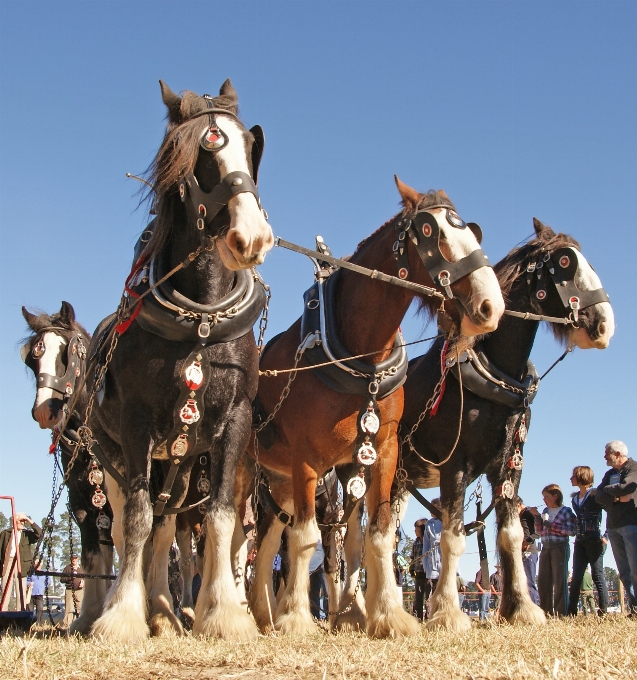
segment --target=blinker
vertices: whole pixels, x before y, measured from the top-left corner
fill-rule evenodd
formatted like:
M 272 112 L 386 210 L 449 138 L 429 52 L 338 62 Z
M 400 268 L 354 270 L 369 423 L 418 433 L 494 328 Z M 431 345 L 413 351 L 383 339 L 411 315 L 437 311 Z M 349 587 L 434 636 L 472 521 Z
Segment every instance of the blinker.
M 449 223 L 454 227 L 462 229 L 466 228 L 466 224 L 454 210 L 447 209 L 446 214 L 446 218 Z

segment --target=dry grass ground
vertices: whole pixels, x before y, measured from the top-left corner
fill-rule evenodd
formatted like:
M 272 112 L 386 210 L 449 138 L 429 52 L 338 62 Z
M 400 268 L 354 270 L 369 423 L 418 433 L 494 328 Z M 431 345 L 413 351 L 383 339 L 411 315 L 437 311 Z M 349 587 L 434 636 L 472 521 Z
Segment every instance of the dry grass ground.
M 424 630 L 420 636 L 403 640 L 373 641 L 362 635 L 331 635 L 325 632 L 305 638 L 267 636 L 245 644 L 201 640 L 193 637 L 152 639 L 139 646 L 114 646 L 91 640 L 50 636 L 50 632 L 40 636 L 6 637 L 0 641 L 0 678 L 43 680 L 89 679 L 94 680 L 184 680 L 272 678 L 276 680 L 306 678 L 322 680 L 364 678 L 388 680 L 466 678 L 470 680 L 486 679 L 569 678 L 580 680 L 591 678 L 637 678 L 637 621 L 614 616 L 602 621 L 581 616 L 575 621 L 552 621 L 544 628 L 515 628 L 504 625 L 478 625 L 469 633 L 458 636 L 445 632 L 432 633 Z

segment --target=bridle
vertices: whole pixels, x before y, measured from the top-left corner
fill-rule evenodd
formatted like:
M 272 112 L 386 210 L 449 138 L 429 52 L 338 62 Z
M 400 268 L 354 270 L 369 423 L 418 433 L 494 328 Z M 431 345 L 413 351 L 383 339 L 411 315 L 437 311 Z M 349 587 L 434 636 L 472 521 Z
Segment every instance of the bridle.
M 398 264 L 398 275 L 400 279 L 406 280 L 410 274 L 407 248 L 404 245 L 407 237 L 411 239 L 424 266 L 437 286 L 443 289 L 448 300 L 455 298 L 450 286 L 461 278 L 484 266 L 491 266 L 487 257 L 481 247 L 455 262 L 449 262 L 444 256 L 440 248 L 439 239 L 441 229 L 436 218 L 430 211 L 439 208 L 445 209 L 447 222 L 453 227 L 459 229 L 470 228 L 480 243 L 482 236 L 480 228 L 476 223 L 465 223 L 449 205 L 437 204 L 417 211 L 413 216 L 400 219 L 397 224 L 398 237 L 393 247 L 394 255 Z
M 255 126 L 251 131 L 255 137 L 252 156 L 254 179 L 248 174 L 242 171 L 234 171 L 229 173 L 209 192 L 204 191 L 200 186 L 193 172 L 186 173 L 180 180 L 178 185 L 180 198 L 183 203 L 189 199 L 197 215 L 196 225 L 203 243 L 204 231 L 234 196 L 243 193 L 250 193 L 254 195 L 258 205 L 262 209 L 256 183 L 259 164 L 263 150 L 264 140 L 263 132 L 259 126 Z M 228 137 L 216 124 L 215 114 L 222 114 L 239 120 L 235 114 L 225 109 L 214 107 L 211 95 L 202 95 L 208 107 L 192 115 L 182 125 L 204 115 L 209 116 L 209 127 L 201 134 L 200 149 L 207 153 L 214 153 L 224 148 L 228 142 Z M 213 236 L 219 235 L 217 231 Z
M 599 303 L 610 302 L 609 296 L 603 288 L 587 291 L 580 290 L 575 283 L 575 278 L 579 266 L 578 261 L 577 251 L 573 245 L 557 249 L 553 253 L 541 252 L 527 263 L 526 272 L 526 281 L 531 301 L 536 300 L 541 304 L 546 299 L 548 294 L 546 288 L 549 278 L 553 281 L 557 292 L 566 310 L 564 317 L 552 317 L 506 310 L 504 314 L 530 320 L 567 324 L 577 328 L 578 324 L 580 311 Z
M 42 372 L 36 372 L 36 389 L 48 388 L 59 394 L 62 401 L 66 403 L 74 392 L 77 380 L 85 371 L 87 352 L 83 334 L 72 330 L 70 339 L 66 347 L 67 353 L 66 370 L 62 376 L 53 375 Z M 39 347 L 44 347 L 41 335 L 39 341 L 32 346 L 31 355 L 38 363 L 44 352 L 36 355 L 35 350 Z M 39 333 L 53 332 L 60 335 L 60 328 L 47 327 L 40 330 Z M 27 358 L 26 345 L 21 352 L 22 358 L 25 363 Z

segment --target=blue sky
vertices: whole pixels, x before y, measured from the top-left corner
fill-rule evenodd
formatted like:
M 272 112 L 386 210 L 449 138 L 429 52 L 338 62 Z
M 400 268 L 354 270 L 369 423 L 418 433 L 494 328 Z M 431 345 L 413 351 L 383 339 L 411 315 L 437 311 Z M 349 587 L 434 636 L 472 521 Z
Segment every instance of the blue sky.
M 599 479 L 604 470 L 603 447 L 611 439 L 624 439 L 635 458 L 635 371 L 630 343 L 637 329 L 631 307 L 637 243 L 635 232 L 637 60 L 637 7 L 631 2 L 199 2 L 4 2 L 0 30 L 0 210 L 1 243 L 0 410 L 0 493 L 17 496 L 19 508 L 40 519 L 49 507 L 52 461 L 47 454 L 49 438 L 30 418 L 34 384 L 20 360 L 16 344 L 25 333 L 21 305 L 54 311 L 67 299 L 89 332 L 117 306 L 137 236 L 148 220 L 143 208 L 137 209 L 138 185 L 124 174 L 143 172 L 161 141 L 165 114 L 157 84 L 160 77 L 173 89 L 215 93 L 228 76 L 238 90 L 243 121 L 264 127 L 267 146 L 260 172 L 260 192 L 276 235 L 309 247 L 321 233 L 336 255 L 345 255 L 399 209 L 393 174 L 420 190 L 444 187 L 464 218 L 482 224 L 486 252 L 493 263 L 531 233 L 533 215 L 578 239 L 611 297 L 618 327 L 608 350 L 577 351 L 547 378 L 534 405 L 521 492 L 529 504 L 541 503 L 541 487 L 555 481 L 566 489 L 573 465 L 591 464 Z M 313 278 L 308 259 L 275 249 L 260 270 L 273 289 L 268 338 L 289 326 L 300 315 L 302 294 Z M 550 334 L 541 332 L 532 357 L 541 373 L 560 353 Z M 403 323 L 408 341 L 433 334 L 411 315 Z M 460 562 L 465 577 L 477 571 L 477 555 L 468 555 Z M 409 529 L 421 512 L 412 501 L 406 523 Z M 476 552 L 475 539 L 470 539 L 467 552 Z

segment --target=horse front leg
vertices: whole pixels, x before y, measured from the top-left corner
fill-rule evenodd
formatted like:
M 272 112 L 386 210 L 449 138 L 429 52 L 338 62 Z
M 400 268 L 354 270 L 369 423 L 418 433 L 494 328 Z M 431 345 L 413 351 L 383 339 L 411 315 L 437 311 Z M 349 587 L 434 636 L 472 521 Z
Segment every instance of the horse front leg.
M 288 551 L 290 564 L 290 571 L 285 591 L 278 605 L 274 623 L 276 629 L 289 634 L 303 634 L 316 632 L 317 628 L 311 616 L 309 602 L 309 564 L 316 547 L 320 533 L 315 516 L 315 494 L 317 474 L 306 462 L 295 462 L 293 473 L 294 524 L 289 533 Z
M 332 618 L 331 629 L 337 631 L 366 631 L 367 617 L 363 593 L 359 583 L 363 543 L 363 535 L 361 523 L 364 510 L 364 504 L 361 500 L 348 518 L 347 531 L 344 541 L 344 548 L 346 567 L 346 575 L 343 589 L 337 609 L 339 613 Z
M 235 409 L 220 438 L 216 441 L 211 454 L 211 498 L 206 518 L 205 557 L 202 576 L 202 582 L 195 610 L 195 620 L 193 631 L 196 635 L 239 641 L 251 640 L 259 634 L 253 618 L 239 600 L 231 563 L 231 548 L 235 525 L 234 491 L 238 458 L 245 450 L 249 437 L 250 405 L 246 402 Z
M 83 573 L 103 576 L 111 574 L 113 563 L 113 545 L 100 544 L 99 531 L 95 523 L 97 516 L 95 511 L 76 510 L 75 514 L 79 522 L 82 544 L 82 551 L 81 564 Z M 85 579 L 84 593 L 80 615 L 70 626 L 70 633 L 88 634 L 92 626 L 102 612 L 109 583 L 106 579 Z
M 439 579 L 431 601 L 430 617 L 427 625 L 428 629 L 441 628 L 458 632 L 468 631 L 471 627 L 470 618 L 460 610 L 457 583 L 457 573 L 459 560 L 466 548 L 466 537 L 464 529 L 464 500 L 466 488 L 465 473 L 461 470 L 456 470 L 452 476 L 441 473 L 442 530 L 440 542 L 441 558 L 441 567 Z
M 172 633 L 183 634 L 183 627 L 173 612 L 173 601 L 169 585 L 169 561 L 170 549 L 175 537 L 176 516 L 172 514 L 163 516 L 154 530 L 152 541 L 152 558 L 147 572 L 146 585 L 149 607 L 149 616 L 151 635 L 156 636 L 162 636 Z M 189 559 L 188 551 L 184 558 Z
M 523 531 L 514 499 L 498 498 L 496 505 L 496 513 L 498 529 L 497 540 L 503 572 L 503 588 L 500 615 L 510 623 L 515 624 L 545 625 L 547 620 L 541 608 L 533 603 L 529 593 L 527 579 L 522 558 Z
M 131 436 L 123 437 L 122 448 L 127 457 L 129 486 L 122 512 L 122 525 L 124 548 L 119 574 L 107 597 L 104 612 L 92 627 L 91 634 L 109 641 L 119 641 L 123 643 L 133 643 L 148 637 L 149 629 L 146 620 L 146 594 L 142 571 L 142 560 L 144 545 L 152 529 L 152 508 L 149 495 L 148 472 L 149 441 L 141 445 L 139 441 Z M 95 430 L 103 449 L 106 449 L 106 434 L 100 437 Z M 140 416 L 130 409 L 130 417 Z
M 393 562 L 393 555 L 396 537 L 396 519 L 395 508 L 391 502 L 391 489 L 394 476 L 397 456 L 397 440 L 395 436 L 387 439 L 379 449 L 378 458 L 372 470 L 372 485 L 367 497 L 371 521 L 365 538 L 365 559 L 367 574 L 366 606 L 367 610 L 367 632 L 370 637 L 381 638 L 393 638 L 417 634 L 420 630 L 420 626 L 416 619 L 404 609 L 403 604 L 397 590 Z M 406 494 L 400 498 L 401 516 L 406 510 Z

